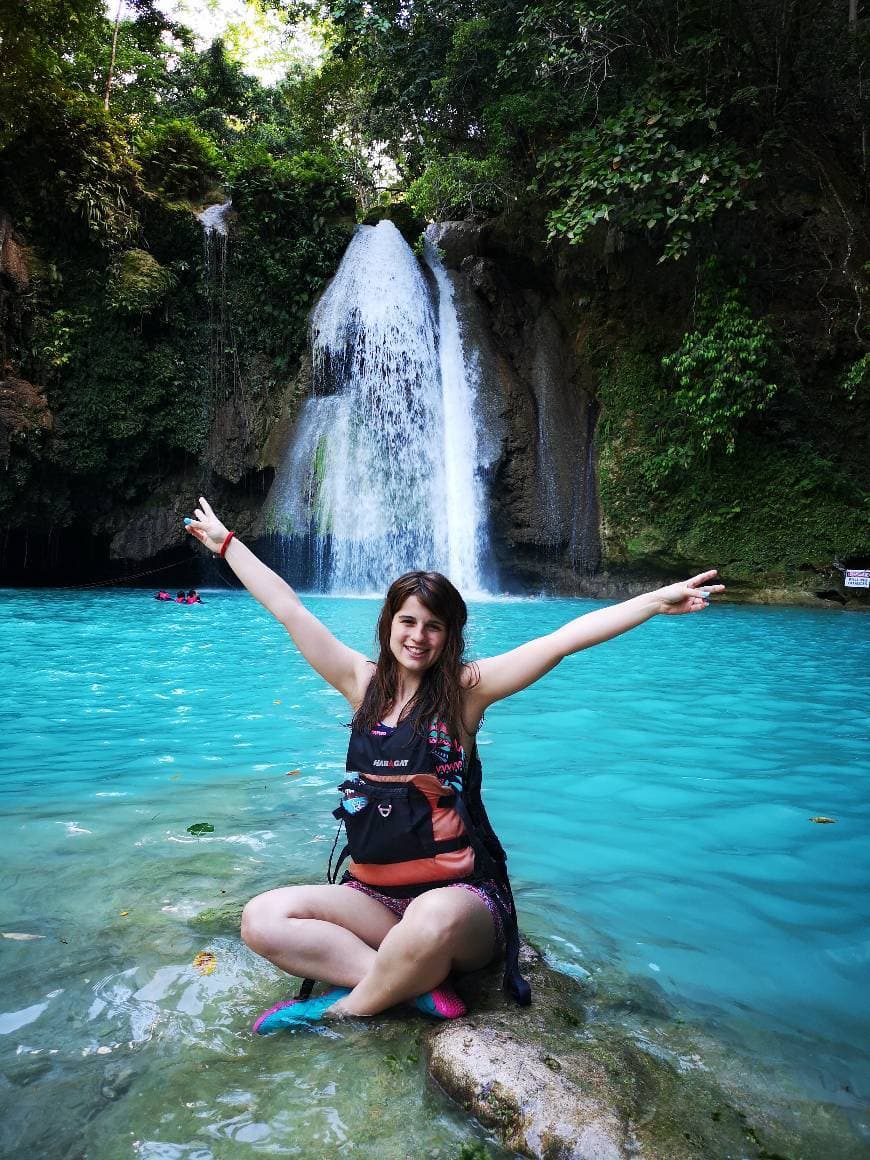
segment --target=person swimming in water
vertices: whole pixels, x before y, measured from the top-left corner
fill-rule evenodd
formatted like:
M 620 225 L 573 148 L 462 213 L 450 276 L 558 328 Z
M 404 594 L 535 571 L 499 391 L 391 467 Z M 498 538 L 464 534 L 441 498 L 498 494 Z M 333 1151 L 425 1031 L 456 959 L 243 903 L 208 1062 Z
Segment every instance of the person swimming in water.
M 713 570 L 588 613 L 500 655 L 469 663 L 464 656 L 465 601 L 447 578 L 437 572 L 411 571 L 391 584 L 378 620 L 379 655 L 376 663 L 341 642 L 303 604 L 293 589 L 243 544 L 202 498 L 186 530 L 227 562 L 243 585 L 286 629 L 310 667 L 345 697 L 353 712 L 344 794 L 336 813 L 346 824 L 350 862 L 343 879 L 322 885 L 277 887 L 250 900 L 243 911 L 242 938 L 249 947 L 290 975 L 332 984 L 328 994 L 281 1002 L 259 1017 L 253 1027 L 259 1035 L 326 1017 L 371 1016 L 404 1002 L 446 1019 L 466 1011 L 448 982 L 452 974 L 478 970 L 507 949 L 506 986 L 520 1003 L 529 1001 L 528 987 L 516 969 L 516 920 L 501 849 L 480 804 L 475 737 L 487 708 L 531 685 L 570 655 L 613 638 L 656 616 L 700 612 L 723 587 Z

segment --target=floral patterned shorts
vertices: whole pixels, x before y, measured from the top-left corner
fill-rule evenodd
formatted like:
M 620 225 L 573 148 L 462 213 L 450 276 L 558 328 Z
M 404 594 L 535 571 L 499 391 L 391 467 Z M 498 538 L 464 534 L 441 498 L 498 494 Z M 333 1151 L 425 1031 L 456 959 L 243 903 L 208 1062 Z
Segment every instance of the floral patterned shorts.
M 504 950 L 504 927 L 499 904 L 506 906 L 503 896 L 496 883 L 490 880 L 481 882 L 456 882 L 445 884 L 446 888 L 460 888 L 475 894 L 486 906 L 492 918 L 495 930 L 496 946 L 499 953 Z M 384 906 L 401 919 L 414 897 L 400 898 L 390 896 L 369 885 L 348 877 L 341 884 L 364 893 Z M 434 883 L 428 889 L 442 888 L 440 883 Z

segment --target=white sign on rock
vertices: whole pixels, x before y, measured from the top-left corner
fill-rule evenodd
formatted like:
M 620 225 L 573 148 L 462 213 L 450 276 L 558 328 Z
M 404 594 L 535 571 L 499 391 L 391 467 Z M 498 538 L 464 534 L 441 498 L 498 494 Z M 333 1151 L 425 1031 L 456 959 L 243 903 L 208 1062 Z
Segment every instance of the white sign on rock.
M 844 583 L 846 587 L 857 588 L 870 588 L 870 569 L 846 569 L 844 573 Z

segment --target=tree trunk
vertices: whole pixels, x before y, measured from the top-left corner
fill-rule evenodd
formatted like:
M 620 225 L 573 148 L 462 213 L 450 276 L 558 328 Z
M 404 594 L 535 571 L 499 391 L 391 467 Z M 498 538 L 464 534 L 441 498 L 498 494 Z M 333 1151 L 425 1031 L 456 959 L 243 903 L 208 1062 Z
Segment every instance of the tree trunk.
M 112 43 L 110 62 L 105 88 L 104 97 L 104 107 L 105 111 L 109 111 L 110 94 L 116 57 L 116 53 L 119 30 L 119 26 L 121 15 L 122 0 L 119 0 L 115 16 Z

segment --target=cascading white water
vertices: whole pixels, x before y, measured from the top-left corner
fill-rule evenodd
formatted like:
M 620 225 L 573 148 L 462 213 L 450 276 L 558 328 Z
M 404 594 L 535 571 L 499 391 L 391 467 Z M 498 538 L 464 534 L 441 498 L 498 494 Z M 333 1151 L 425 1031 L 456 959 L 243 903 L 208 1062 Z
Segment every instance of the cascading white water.
M 481 479 L 476 469 L 479 463 L 472 369 L 467 363 L 460 333 L 452 286 L 431 237 L 427 236 L 425 244 L 426 260 L 435 278 L 438 291 L 439 357 L 444 427 L 445 495 L 447 542 L 447 573 L 462 590 L 478 591 L 481 587 L 479 561 L 482 515 L 484 504 Z
M 203 227 L 203 249 L 209 317 L 208 400 L 212 401 L 225 396 L 227 392 L 226 355 L 227 320 L 226 313 L 226 269 L 228 230 L 226 217 L 232 206 L 232 201 L 210 206 L 197 215 Z
M 395 227 L 385 220 L 375 227 L 359 226 L 336 275 L 313 313 L 311 325 L 314 391 L 301 410 L 285 461 L 279 469 L 267 505 L 267 520 L 275 532 L 290 538 L 298 554 L 301 538 L 307 538 L 308 583 L 340 592 L 382 591 L 400 573 L 414 568 L 444 571 L 463 592 L 479 591 L 483 499 L 479 482 L 474 414 L 474 384 L 464 359 L 450 282 L 432 246 L 428 244 L 428 261 L 437 290 L 438 308 L 418 261 Z
M 211 205 L 197 215 L 207 234 L 215 232 L 222 236 L 226 236 L 228 231 L 226 217 L 232 206 L 232 200 L 223 203 Z

